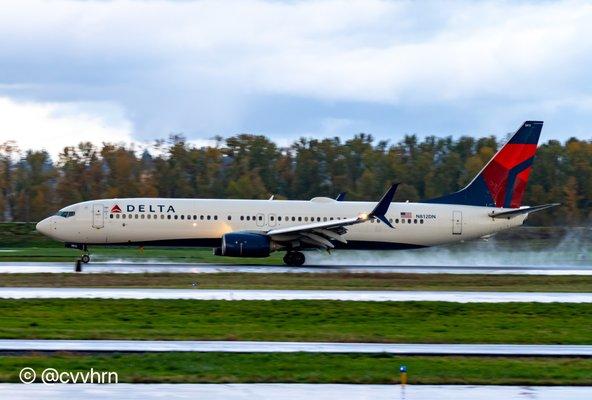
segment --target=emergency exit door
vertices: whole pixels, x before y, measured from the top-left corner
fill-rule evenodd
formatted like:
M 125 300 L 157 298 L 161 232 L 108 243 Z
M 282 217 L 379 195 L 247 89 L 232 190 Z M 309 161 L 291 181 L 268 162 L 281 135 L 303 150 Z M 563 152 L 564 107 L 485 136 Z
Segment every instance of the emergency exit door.
M 103 206 L 100 204 L 94 204 L 93 207 L 93 215 L 92 226 L 95 228 L 99 229 L 103 227 L 104 225 L 104 219 Z
M 460 211 L 453 211 L 452 220 L 452 233 L 456 235 L 458 235 L 462 234 L 462 212 Z

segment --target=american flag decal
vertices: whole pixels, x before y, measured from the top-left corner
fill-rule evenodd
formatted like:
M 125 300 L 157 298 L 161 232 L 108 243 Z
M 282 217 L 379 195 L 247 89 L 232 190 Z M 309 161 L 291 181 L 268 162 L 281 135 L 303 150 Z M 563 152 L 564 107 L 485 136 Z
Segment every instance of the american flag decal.
M 410 212 L 401 212 L 400 214 L 401 218 L 405 218 L 407 219 L 412 218 L 412 213 Z

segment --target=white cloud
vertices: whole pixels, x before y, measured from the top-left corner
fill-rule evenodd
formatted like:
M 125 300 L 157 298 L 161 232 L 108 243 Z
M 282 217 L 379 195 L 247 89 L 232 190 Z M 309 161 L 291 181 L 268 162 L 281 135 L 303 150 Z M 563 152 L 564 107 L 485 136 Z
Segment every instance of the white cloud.
M 0 97 L 0 143 L 12 140 L 16 142 L 18 147 L 23 150 L 31 149 L 48 151 L 55 160 L 64 147 L 74 145 L 83 141 L 88 141 L 98 144 L 105 142 L 118 143 L 131 141 L 131 124 L 120 115 L 116 107 L 106 104 L 43 103 L 25 102 L 16 102 L 8 98 Z
M 415 2 L 364 0 L 265 1 L 261 0 L 147 1 L 64 1 L 25 0 L 0 3 L 0 94 L 44 104 L 75 103 L 118 104 L 129 119 L 129 134 L 143 138 L 164 136 L 171 132 L 183 132 L 195 140 L 253 129 L 258 131 L 268 115 L 297 131 L 304 118 L 274 107 L 274 96 L 326 103 L 371 104 L 422 109 L 427 106 L 442 110 L 442 115 L 430 115 L 436 124 L 463 117 L 446 112 L 448 103 L 458 110 L 485 106 L 497 111 L 485 118 L 516 124 L 515 105 L 528 104 L 528 109 L 545 111 L 542 116 L 556 117 L 548 104 L 574 104 L 577 108 L 586 108 L 591 94 L 592 38 L 592 5 L 585 1 L 511 2 L 501 1 Z M 339 115 L 319 114 L 305 120 L 308 133 L 313 117 L 320 132 L 327 129 L 327 121 L 356 120 L 356 127 L 364 130 L 365 115 L 350 116 L 343 112 Z M 81 119 L 103 118 L 103 111 Z M 342 130 L 354 124 L 333 127 Z M 270 110 L 258 110 L 261 103 Z

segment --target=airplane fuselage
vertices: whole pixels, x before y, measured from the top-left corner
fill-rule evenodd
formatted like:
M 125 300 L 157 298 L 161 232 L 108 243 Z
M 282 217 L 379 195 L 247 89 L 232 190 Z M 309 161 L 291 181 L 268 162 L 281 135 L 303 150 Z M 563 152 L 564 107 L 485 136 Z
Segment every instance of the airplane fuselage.
M 159 245 L 215 247 L 219 246 L 223 235 L 230 232 L 247 231 L 265 233 L 269 230 L 319 222 L 346 219 L 372 210 L 376 203 L 337 201 L 327 198 L 317 198 L 310 201 L 264 200 L 178 199 L 155 198 L 132 198 L 128 199 L 110 199 L 82 202 L 63 208 L 59 213 L 40 222 L 38 226 L 39 231 L 57 240 L 68 243 L 86 245 Z M 336 248 L 361 249 L 404 249 L 439 245 L 474 239 L 522 224 L 527 215 L 511 218 L 490 218 L 489 213 L 509 210 L 502 208 L 428 203 L 394 202 L 390 206 L 386 216 L 394 228 L 374 219 L 349 227 L 343 237 L 346 243 L 335 242 Z

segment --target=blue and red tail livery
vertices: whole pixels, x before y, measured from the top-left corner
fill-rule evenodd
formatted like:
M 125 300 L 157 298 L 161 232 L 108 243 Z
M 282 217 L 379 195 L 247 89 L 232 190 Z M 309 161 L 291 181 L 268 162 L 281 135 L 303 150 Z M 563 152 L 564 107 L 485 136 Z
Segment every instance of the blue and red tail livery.
M 542 121 L 526 121 L 511 138 L 496 154 L 474 179 L 463 189 L 455 193 L 426 201 L 430 203 L 458 204 L 465 205 L 517 208 L 521 206 L 522 201 L 531 169 L 543 123 Z

